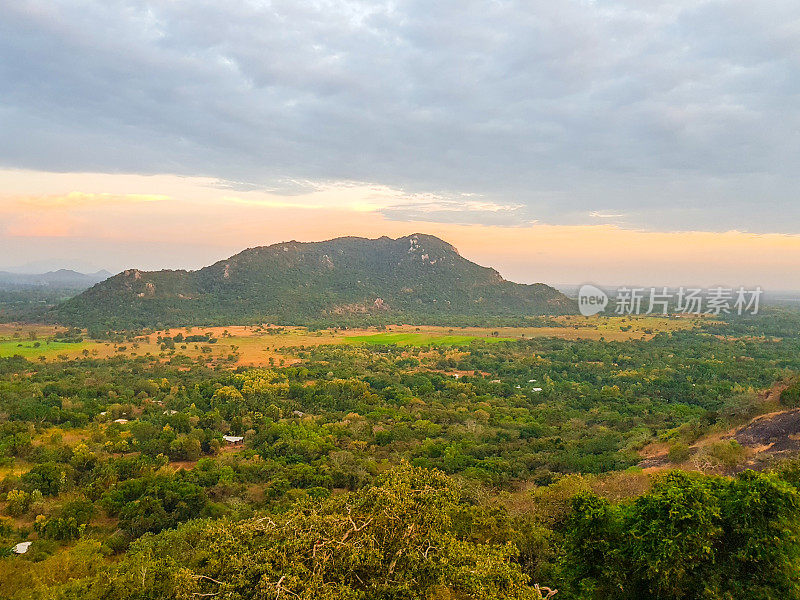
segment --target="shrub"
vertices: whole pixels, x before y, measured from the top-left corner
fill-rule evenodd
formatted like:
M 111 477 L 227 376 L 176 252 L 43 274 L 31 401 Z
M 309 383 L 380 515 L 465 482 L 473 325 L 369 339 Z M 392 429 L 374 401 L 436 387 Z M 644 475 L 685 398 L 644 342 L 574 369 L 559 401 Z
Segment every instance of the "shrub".
M 780 399 L 781 403 L 785 406 L 792 408 L 800 407 L 800 381 L 798 381 L 788 387 L 781 392 Z
M 684 462 L 690 457 L 690 449 L 688 445 L 682 442 L 676 442 L 669 448 L 668 455 L 669 461 L 675 464 Z
M 28 511 L 31 503 L 31 494 L 21 490 L 15 489 L 8 492 L 6 502 L 5 512 L 10 516 L 15 517 L 20 517 Z

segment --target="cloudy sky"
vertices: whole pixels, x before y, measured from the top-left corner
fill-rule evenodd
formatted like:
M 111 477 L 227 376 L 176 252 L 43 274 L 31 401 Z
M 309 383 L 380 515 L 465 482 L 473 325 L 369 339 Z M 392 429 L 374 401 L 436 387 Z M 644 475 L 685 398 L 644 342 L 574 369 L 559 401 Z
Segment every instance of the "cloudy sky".
M 417 230 L 446 236 L 467 256 L 519 280 L 563 283 L 746 284 L 800 288 L 800 9 L 796 0 L 767 2 L 684 0 L 369 1 L 318 0 L 246 1 L 0 0 L 0 251 L 0 267 L 197 267 L 246 247 L 291 239 L 322 239 L 338 235 L 401 235 Z

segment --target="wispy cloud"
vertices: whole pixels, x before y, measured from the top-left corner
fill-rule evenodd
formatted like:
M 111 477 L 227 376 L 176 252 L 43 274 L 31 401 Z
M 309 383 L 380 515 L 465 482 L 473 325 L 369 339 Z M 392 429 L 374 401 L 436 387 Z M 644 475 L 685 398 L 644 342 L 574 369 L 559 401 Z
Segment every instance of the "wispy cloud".
M 525 204 L 500 204 L 482 200 L 464 199 L 447 199 L 443 198 L 435 201 L 428 201 L 397 204 L 381 209 L 380 213 L 389 219 L 397 221 L 418 221 L 440 223 L 480 224 L 502 226 L 523 226 L 535 223 L 536 219 L 530 218 L 527 214 L 527 210 Z
M 591 211 L 590 214 L 591 217 L 599 219 L 620 219 L 626 216 L 622 213 L 614 213 L 598 211 Z

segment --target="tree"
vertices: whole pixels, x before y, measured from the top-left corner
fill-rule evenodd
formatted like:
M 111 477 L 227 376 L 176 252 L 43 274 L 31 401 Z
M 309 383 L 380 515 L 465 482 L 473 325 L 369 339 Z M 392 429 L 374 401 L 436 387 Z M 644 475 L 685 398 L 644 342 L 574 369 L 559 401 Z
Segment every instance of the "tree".
M 32 495 L 22 490 L 13 489 L 8 492 L 6 499 L 5 512 L 10 516 L 15 517 L 19 517 L 26 513 L 28 510 L 32 501 Z
M 468 541 L 454 534 L 451 517 L 460 500 L 460 493 L 454 482 L 439 472 L 402 466 L 381 477 L 377 486 L 317 502 L 308 502 L 284 514 L 270 514 L 238 522 L 224 521 L 194 522 L 156 537 L 144 537 L 134 545 L 101 592 L 107 598 L 158 597 L 190 598 L 205 594 L 241 600 L 253 598 L 301 598 L 307 600 L 420 598 L 535 599 L 541 597 L 510 558 L 516 553 L 513 545 L 483 544 Z M 139 597 L 125 587 L 146 560 L 150 568 L 138 579 Z
M 55 496 L 66 487 L 66 475 L 64 467 L 55 463 L 44 463 L 35 466 L 29 471 L 21 476 L 21 481 L 31 490 L 38 489 L 44 496 Z
M 591 494 L 582 494 L 574 499 L 572 516 L 568 523 L 566 566 L 578 598 L 633 600 L 639 598 L 678 600 L 697 598 L 756 598 L 767 600 L 798 597 L 800 590 L 800 496 L 794 488 L 774 475 L 747 471 L 732 480 L 675 471 L 663 476 L 650 491 L 630 503 L 614 505 Z

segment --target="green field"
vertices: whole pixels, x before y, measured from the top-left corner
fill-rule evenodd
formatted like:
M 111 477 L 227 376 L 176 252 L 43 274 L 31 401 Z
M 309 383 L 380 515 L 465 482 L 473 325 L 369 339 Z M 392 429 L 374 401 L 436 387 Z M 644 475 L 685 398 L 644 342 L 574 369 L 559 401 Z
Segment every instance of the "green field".
M 377 334 L 353 336 L 345 338 L 346 344 L 391 345 L 422 346 L 437 346 L 460 345 L 468 344 L 475 340 L 482 340 L 490 342 L 512 341 L 512 338 L 486 337 L 463 335 L 433 335 L 426 333 L 381 333 Z
M 44 341 L 39 341 L 36 347 L 37 342 L 31 341 L 7 340 L 0 340 L 0 358 L 11 357 L 17 355 L 27 358 L 35 358 L 41 356 L 52 358 L 63 352 L 72 352 L 79 351 L 96 345 L 91 342 L 78 342 L 72 343 L 68 342 Z

